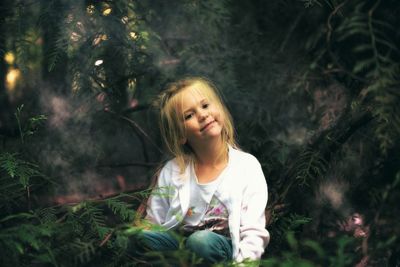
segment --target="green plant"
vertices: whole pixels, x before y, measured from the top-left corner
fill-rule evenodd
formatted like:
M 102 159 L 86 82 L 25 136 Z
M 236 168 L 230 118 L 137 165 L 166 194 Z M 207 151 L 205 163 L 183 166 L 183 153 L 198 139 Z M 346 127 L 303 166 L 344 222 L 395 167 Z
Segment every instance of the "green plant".
M 23 103 L 21 106 L 17 107 L 15 114 L 19 130 L 21 142 L 24 143 L 26 138 L 27 137 L 33 135 L 37 130 L 43 123 L 48 118 L 44 115 L 39 115 L 32 117 L 30 117 L 26 123 L 22 123 L 21 118 L 21 114 L 24 107 Z

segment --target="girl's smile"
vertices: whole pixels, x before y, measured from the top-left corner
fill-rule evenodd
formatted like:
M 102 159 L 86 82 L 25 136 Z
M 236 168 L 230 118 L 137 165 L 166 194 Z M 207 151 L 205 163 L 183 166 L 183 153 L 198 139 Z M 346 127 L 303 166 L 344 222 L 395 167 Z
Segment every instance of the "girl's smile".
M 204 126 L 199 130 L 202 132 L 207 130 L 214 126 L 214 124 L 217 122 L 214 120 L 211 121 L 205 124 L 205 126 Z

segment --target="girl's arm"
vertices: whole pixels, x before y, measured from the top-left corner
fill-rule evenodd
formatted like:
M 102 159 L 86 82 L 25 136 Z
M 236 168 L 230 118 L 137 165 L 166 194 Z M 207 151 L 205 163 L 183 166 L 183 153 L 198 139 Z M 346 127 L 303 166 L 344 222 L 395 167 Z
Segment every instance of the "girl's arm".
M 171 164 L 167 163 L 161 170 L 158 176 L 156 185 L 152 191 L 147 204 L 146 215 L 146 219 L 153 223 L 158 225 L 162 225 L 165 221 L 167 212 L 168 212 L 170 204 L 169 200 L 173 192 L 170 183 Z
M 254 260 L 261 258 L 265 248 L 269 242 L 270 237 L 269 233 L 265 228 L 266 224 L 265 215 L 265 210 L 267 203 L 268 197 L 267 184 L 260 165 L 258 161 L 254 158 L 255 162 L 252 167 L 248 169 L 248 177 L 244 178 L 249 181 L 243 192 L 241 212 L 240 233 L 239 254 L 236 260 L 240 262 L 247 258 Z

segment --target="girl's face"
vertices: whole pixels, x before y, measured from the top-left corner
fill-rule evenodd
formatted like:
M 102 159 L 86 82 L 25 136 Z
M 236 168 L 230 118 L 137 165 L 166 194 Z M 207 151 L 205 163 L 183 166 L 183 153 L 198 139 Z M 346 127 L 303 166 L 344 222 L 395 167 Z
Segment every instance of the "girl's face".
M 223 114 L 217 102 L 211 98 L 201 94 L 200 90 L 196 90 L 197 83 L 180 92 L 181 101 L 180 110 L 183 118 L 185 130 L 185 138 L 181 143 L 188 143 L 193 148 L 203 145 L 215 138 L 221 138 L 221 134 L 223 127 Z

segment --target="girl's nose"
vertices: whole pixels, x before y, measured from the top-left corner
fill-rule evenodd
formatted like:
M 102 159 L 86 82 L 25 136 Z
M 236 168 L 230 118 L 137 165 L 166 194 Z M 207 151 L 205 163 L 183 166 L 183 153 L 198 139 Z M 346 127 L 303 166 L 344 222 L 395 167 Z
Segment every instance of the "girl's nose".
M 199 120 L 201 121 L 205 120 L 208 116 L 208 114 L 209 116 L 208 111 L 200 111 L 199 114 Z

